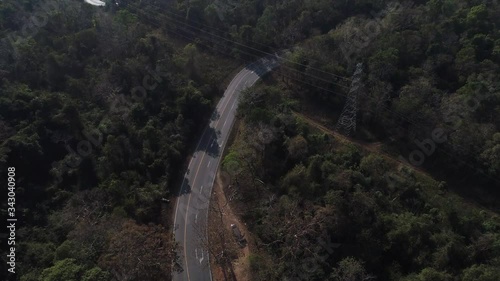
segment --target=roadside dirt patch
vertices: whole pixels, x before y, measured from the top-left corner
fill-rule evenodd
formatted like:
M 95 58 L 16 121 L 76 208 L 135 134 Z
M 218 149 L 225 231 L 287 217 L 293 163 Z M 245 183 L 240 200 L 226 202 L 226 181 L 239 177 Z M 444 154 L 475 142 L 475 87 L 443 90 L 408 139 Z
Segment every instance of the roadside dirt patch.
M 253 240 L 246 226 L 233 211 L 224 192 L 229 183 L 229 178 L 219 171 L 215 180 L 212 197 L 216 197 L 223 207 L 223 216 L 224 226 L 231 233 L 231 224 L 236 224 L 247 242 L 246 246 L 238 249 L 238 258 L 232 262 L 234 272 L 237 280 L 240 281 L 251 281 L 249 260 L 248 258 L 250 254 L 250 248 L 253 244 Z M 225 281 L 221 270 L 212 270 L 214 280 L 219 281 Z M 218 267 L 212 264 L 212 269 L 217 269 Z M 234 240 L 234 237 L 230 238 Z M 212 263 L 213 259 L 211 259 Z

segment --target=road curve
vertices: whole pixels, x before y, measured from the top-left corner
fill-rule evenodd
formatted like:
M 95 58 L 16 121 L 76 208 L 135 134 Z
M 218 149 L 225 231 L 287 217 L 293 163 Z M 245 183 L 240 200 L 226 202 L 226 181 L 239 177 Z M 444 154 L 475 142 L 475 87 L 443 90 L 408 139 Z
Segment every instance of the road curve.
M 249 65 L 240 71 L 232 80 L 218 104 L 207 127 L 205 128 L 187 169 L 176 204 L 174 218 L 174 229 L 175 239 L 181 247 L 179 254 L 183 271 L 179 273 L 173 272 L 173 281 L 205 281 L 212 280 L 211 272 L 208 261 L 209 257 L 200 240 L 201 236 L 207 234 L 200 230 L 200 225 L 206 225 L 208 214 L 208 207 L 214 181 L 221 157 L 235 119 L 235 115 L 238 104 L 238 99 L 242 90 L 253 85 L 261 76 L 275 68 L 279 63 L 279 57 L 276 55 L 263 58 Z

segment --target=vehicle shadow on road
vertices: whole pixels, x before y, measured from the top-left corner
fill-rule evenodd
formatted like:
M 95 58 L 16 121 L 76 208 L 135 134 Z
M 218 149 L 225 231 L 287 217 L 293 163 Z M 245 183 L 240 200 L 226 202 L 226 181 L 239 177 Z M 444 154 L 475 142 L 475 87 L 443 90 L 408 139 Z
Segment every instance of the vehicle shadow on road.
M 278 63 L 275 56 L 274 55 L 270 55 L 256 63 L 248 64 L 245 68 L 254 72 L 260 77 L 261 77 L 270 71 L 278 65 Z
M 198 151 L 202 151 L 206 153 L 210 156 L 212 157 L 216 157 L 220 156 L 221 151 L 221 147 L 218 142 L 218 139 L 220 139 L 220 131 L 216 131 L 213 127 L 209 127 L 205 133 L 201 143 L 197 150 Z
M 191 185 L 187 182 L 189 182 L 187 177 L 185 176 L 183 180 L 183 184 L 182 184 L 180 192 L 180 196 L 191 193 L 192 189 L 191 190 Z
M 217 110 L 215 110 L 212 114 L 210 119 L 211 121 L 215 121 L 219 119 L 220 117 L 221 116 L 219 111 Z
M 246 67 L 247 69 L 252 71 L 258 75 L 260 77 L 261 77 L 268 72 L 262 65 L 258 64 L 254 64 Z

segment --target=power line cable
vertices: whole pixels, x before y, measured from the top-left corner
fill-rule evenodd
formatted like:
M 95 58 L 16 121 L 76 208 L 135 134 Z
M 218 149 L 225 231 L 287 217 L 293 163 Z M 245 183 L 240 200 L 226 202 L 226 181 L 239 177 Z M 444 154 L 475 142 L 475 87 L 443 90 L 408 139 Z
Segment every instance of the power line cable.
M 436 146 L 436 149 L 441 151 L 447 155 L 460 161 L 465 165 L 474 169 L 480 173 L 493 180 L 497 182 L 499 181 L 493 178 L 487 174 L 466 162 L 451 154 L 441 147 Z M 421 128 L 428 129 L 425 125 L 418 124 L 412 120 L 407 118 L 401 114 L 393 111 L 386 105 L 382 105 L 386 110 L 396 115 L 400 115 L 400 118 L 413 125 Z M 174 21 L 182 25 L 186 26 L 200 30 L 200 29 L 188 24 L 179 21 L 171 18 L 165 15 L 159 15 L 152 18 L 158 19 L 158 17 L 163 17 Z M 337 93 L 325 88 L 314 85 L 310 83 L 304 83 L 316 88 L 346 97 L 346 95 Z M 319 80 L 327 82 L 323 79 L 310 74 L 304 73 L 301 71 L 295 70 L 295 72 L 299 72 L 305 75 Z M 184 37 L 189 41 L 196 42 L 195 38 Z M 237 49 L 239 51 L 253 56 L 257 55 Z M 303 83 L 306 81 L 299 80 L 289 76 L 287 77 Z M 236 43 L 233 41 L 225 38 L 225 41 Z M 206 31 L 201 30 L 209 35 L 214 35 Z M 200 35 L 196 33 L 191 34 L 199 37 Z M 207 45 L 203 45 L 211 49 L 214 48 Z M 274 54 L 263 52 L 264 53 L 272 56 Z M 398 125 L 398 127 L 403 128 L 402 125 Z M 144 13 L 142 10 L 138 9 L 139 11 Z M 336 83 L 328 82 L 327 83 L 335 84 Z M 366 96 L 371 99 L 375 99 L 368 96 Z M 229 47 L 224 45 L 220 46 Z M 210 42 L 214 44 L 216 42 Z M 160 13 L 158 12 L 152 12 L 155 13 Z M 241 59 L 240 57 L 236 59 Z M 183 30 L 187 32 L 187 30 Z
M 209 34 L 213 35 L 221 39 L 253 50 L 265 55 L 273 55 L 273 54 L 247 45 L 227 38 L 223 36 L 218 35 L 214 33 L 209 32 Z M 350 81 L 351 79 L 347 77 L 342 76 L 329 72 L 303 64 L 289 60 L 284 60 L 288 62 L 300 66 L 304 67 L 326 74 L 330 75 L 337 78 L 347 80 L 345 81 Z M 185 21 L 188 21 L 192 23 L 197 23 L 211 30 L 215 30 L 227 34 L 226 32 L 219 30 L 214 27 L 206 25 L 202 23 L 191 19 L 187 19 L 181 15 L 168 10 L 163 10 L 161 11 L 176 17 L 180 18 Z M 195 28 L 203 32 L 208 32 L 200 27 L 197 27 L 191 24 L 184 23 L 191 27 Z M 252 42 L 268 48 L 272 49 L 270 46 L 252 41 Z M 157 10 L 162 8 L 153 4 L 149 5 L 158 9 Z M 137 4 L 129 4 L 129 6 L 136 6 L 138 9 Z M 180 20 L 175 20 L 178 21 Z

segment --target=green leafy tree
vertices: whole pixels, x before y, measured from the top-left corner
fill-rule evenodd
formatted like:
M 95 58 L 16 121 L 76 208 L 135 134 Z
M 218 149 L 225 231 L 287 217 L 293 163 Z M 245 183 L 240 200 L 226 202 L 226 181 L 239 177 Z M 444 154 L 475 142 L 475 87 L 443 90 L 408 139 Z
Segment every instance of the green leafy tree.
M 462 274 L 463 274 L 461 280 L 466 281 L 496 281 L 500 275 L 500 270 L 498 266 L 494 266 L 482 264 L 476 264 L 464 270 Z
M 403 279 L 405 281 L 452 281 L 453 279 L 451 275 L 451 274 L 444 272 L 437 271 L 436 269 L 432 268 L 424 268 L 420 273 L 416 275 L 412 275 Z
M 490 173 L 493 175 L 500 173 L 500 133 L 495 133 L 493 136 L 492 140 L 488 141 L 487 142 L 485 146 L 486 149 L 484 151 L 481 155 L 484 160 L 486 165 L 489 169 Z
M 65 259 L 55 263 L 53 266 L 44 270 L 39 278 L 43 281 L 77 281 L 81 280 L 82 275 L 83 271 L 83 266 L 78 264 L 75 259 Z
M 94 267 L 94 268 L 87 270 L 83 275 L 81 280 L 84 281 L 107 281 L 111 280 L 111 275 L 110 273 L 105 271 L 98 267 Z
M 332 274 L 328 280 L 335 281 L 358 281 L 369 280 L 371 276 L 367 273 L 364 267 L 362 262 L 352 257 L 347 257 L 339 262 L 337 267 L 334 268 Z

